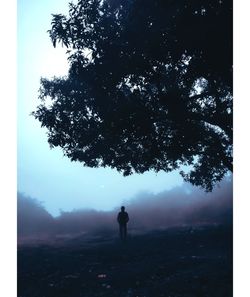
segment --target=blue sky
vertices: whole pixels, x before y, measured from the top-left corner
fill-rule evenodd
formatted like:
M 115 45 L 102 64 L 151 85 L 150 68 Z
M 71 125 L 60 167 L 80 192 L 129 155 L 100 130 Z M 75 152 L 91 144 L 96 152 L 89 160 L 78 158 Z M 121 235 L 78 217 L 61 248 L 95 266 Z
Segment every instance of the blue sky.
M 39 122 L 29 115 L 39 103 L 38 97 L 39 81 L 41 76 L 49 77 L 67 75 L 67 61 L 64 48 L 59 47 L 54 49 L 50 41 L 47 31 L 50 27 L 52 13 L 68 13 L 68 1 L 62 0 L 46 0 L 42 1 L 18 0 L 18 67 L 17 90 L 18 95 L 17 106 L 18 118 L 17 122 L 18 126 L 17 131 L 18 136 L 17 175 L 18 191 L 42 201 L 47 210 L 54 215 L 59 214 L 60 209 L 64 211 L 79 208 L 92 208 L 100 210 L 108 210 L 121 205 L 122 202 L 131 198 L 143 191 L 155 193 L 170 189 L 183 183 L 181 176 L 177 172 L 167 173 L 161 172 L 157 174 L 153 172 L 148 172 L 142 175 L 133 175 L 125 178 L 115 170 L 104 168 L 95 169 L 84 167 L 78 163 L 73 163 L 63 155 L 60 149 L 50 149 L 46 137 L 46 130 L 41 128 Z

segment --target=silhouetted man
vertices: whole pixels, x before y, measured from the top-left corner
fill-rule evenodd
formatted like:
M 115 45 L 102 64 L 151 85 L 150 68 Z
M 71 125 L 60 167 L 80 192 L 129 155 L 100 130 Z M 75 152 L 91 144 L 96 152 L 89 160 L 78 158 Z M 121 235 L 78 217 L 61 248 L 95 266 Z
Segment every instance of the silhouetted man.
M 121 240 L 126 240 L 127 234 L 127 224 L 129 220 L 129 217 L 127 212 L 125 212 L 125 208 L 123 205 L 121 208 L 121 211 L 118 213 L 117 220 L 119 224 L 120 236 Z

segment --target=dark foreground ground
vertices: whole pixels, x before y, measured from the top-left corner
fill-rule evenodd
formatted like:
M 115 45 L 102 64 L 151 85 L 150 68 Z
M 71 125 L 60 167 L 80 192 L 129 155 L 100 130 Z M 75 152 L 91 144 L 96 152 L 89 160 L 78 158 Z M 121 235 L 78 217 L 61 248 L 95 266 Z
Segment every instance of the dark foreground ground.
M 211 226 L 196 228 L 174 228 L 163 231 L 152 232 L 144 235 L 134 235 L 127 239 L 126 244 L 122 244 L 110 234 L 94 237 L 87 242 L 82 238 L 71 240 L 59 245 L 53 246 L 48 245 L 19 247 L 18 252 L 18 297 L 94 297 L 98 296 L 119 297 L 156 297 L 160 296 L 173 297 L 232 297 L 232 227 Z

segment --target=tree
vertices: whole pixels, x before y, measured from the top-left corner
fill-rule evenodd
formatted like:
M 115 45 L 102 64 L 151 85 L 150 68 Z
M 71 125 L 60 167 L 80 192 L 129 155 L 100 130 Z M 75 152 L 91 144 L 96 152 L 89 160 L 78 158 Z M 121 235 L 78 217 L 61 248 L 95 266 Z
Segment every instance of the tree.
M 72 161 L 79 161 L 90 167 L 108 166 L 116 169 L 125 175 L 153 170 L 157 172 L 162 169 L 167 172 L 176 169 L 181 170 L 183 165 L 189 165 L 189 173 L 181 172 L 185 180 L 209 190 L 229 171 L 232 171 L 232 1 L 190 0 L 79 0 L 77 4 L 69 3 L 69 17 L 59 14 L 53 15 L 51 28 L 49 32 L 54 48 L 59 42 L 67 48 L 69 71 L 66 77 L 55 77 L 51 80 L 42 77 L 40 92 L 41 103 L 33 114 L 48 130 L 48 141 L 51 147 L 59 146 Z

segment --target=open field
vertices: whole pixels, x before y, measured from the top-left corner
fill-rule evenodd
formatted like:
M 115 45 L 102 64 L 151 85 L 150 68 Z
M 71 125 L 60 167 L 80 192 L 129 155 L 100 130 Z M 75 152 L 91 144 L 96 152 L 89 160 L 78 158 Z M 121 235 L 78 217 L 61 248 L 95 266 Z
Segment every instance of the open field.
M 114 233 L 105 233 L 90 237 L 83 236 L 58 242 L 58 244 L 48 245 L 42 245 L 18 246 L 18 297 L 95 297 L 99 296 L 120 297 L 200 297 L 232 297 L 232 226 L 215 226 L 187 227 L 174 228 L 138 235 L 132 234 L 125 243 L 121 243 Z

